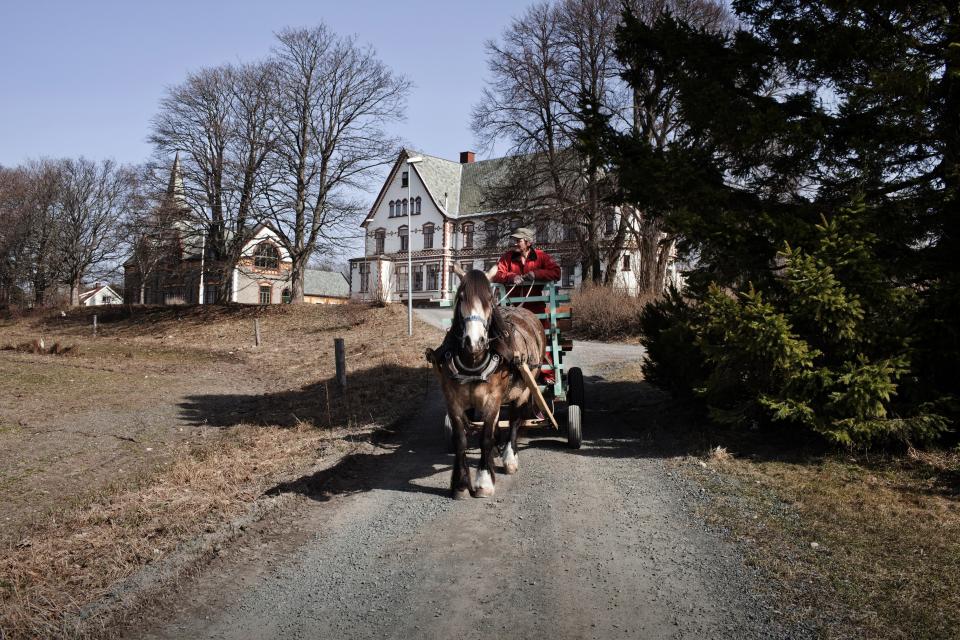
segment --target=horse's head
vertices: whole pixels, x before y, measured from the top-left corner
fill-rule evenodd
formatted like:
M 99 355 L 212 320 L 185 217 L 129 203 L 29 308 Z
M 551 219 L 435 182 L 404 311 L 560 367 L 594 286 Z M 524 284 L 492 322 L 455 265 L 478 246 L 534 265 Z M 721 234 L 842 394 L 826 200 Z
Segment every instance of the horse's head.
M 491 330 L 496 314 L 494 297 L 487 274 L 479 270 L 473 270 L 462 275 L 462 280 L 456 295 L 453 324 L 460 332 L 460 352 L 464 355 L 478 361 L 487 350 L 491 339 Z

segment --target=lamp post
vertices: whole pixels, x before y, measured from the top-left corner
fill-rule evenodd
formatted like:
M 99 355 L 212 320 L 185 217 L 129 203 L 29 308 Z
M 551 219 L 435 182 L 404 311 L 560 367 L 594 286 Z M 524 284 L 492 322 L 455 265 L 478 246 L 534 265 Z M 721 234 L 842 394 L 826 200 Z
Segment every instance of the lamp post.
M 408 196 L 407 245 L 408 287 L 407 291 L 408 297 L 408 335 L 413 336 L 412 305 L 412 225 L 411 220 L 413 212 L 412 187 L 412 174 L 413 165 L 422 161 L 423 157 L 418 156 L 407 159 L 406 163 L 408 167 L 408 178 L 407 182 L 408 192 Z

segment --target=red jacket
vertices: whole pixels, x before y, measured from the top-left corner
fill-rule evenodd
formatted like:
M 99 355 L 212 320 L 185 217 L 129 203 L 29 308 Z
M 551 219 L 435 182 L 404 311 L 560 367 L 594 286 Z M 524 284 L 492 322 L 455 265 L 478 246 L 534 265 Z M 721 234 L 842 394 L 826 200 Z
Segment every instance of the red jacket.
M 532 272 L 537 280 L 546 281 L 554 281 L 559 280 L 561 275 L 560 268 L 546 252 L 532 248 L 528 251 L 526 262 L 521 265 L 520 254 L 516 249 L 508 251 L 502 255 L 497 264 L 497 272 L 493 279 L 495 283 L 512 284 L 513 278 L 518 275 L 522 275 Z

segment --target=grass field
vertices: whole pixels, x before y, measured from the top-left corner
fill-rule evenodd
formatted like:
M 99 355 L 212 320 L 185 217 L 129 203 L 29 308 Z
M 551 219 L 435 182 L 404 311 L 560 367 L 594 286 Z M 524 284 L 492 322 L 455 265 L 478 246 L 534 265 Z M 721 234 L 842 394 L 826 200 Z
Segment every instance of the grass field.
M 143 566 L 163 558 L 181 542 L 226 524 L 272 487 L 310 468 L 330 464 L 420 404 L 430 376 L 422 352 L 443 338 L 436 329 L 417 323 L 416 336 L 408 339 L 403 309 L 348 305 L 343 306 L 229 307 L 189 307 L 99 310 L 97 338 L 92 336 L 92 310 L 0 320 L 0 397 L 13 399 L 0 405 L 0 499 L 5 507 L 0 524 L 0 638 L 57 637 L 101 633 L 96 619 L 79 620 L 77 613 Z M 342 394 L 334 380 L 334 337 L 345 338 L 349 386 Z M 71 347 L 65 355 L 32 352 L 31 344 L 42 337 L 46 352 L 54 344 Z M 259 320 L 263 344 L 253 346 L 253 319 Z

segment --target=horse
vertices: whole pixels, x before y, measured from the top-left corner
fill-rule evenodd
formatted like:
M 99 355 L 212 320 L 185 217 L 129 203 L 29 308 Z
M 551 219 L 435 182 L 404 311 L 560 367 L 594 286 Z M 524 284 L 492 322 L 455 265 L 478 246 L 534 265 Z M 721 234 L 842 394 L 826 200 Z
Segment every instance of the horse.
M 457 500 L 471 495 L 478 498 L 492 497 L 495 492 L 494 450 L 501 404 L 510 404 L 509 436 L 501 454 L 505 474 L 516 473 L 519 465 L 516 440 L 519 426 L 527 415 L 531 394 L 518 369 L 529 362 L 538 377 L 546 348 L 546 338 L 541 322 L 528 309 L 497 306 L 487 273 L 476 269 L 466 273 L 457 267 L 461 280 L 454 301 L 454 318 L 442 346 L 437 351 L 427 350 L 427 360 L 432 363 L 445 397 L 452 426 L 455 458 L 451 480 L 451 496 Z M 472 428 L 472 421 L 468 415 L 469 410 L 482 422 L 481 454 L 475 483 L 471 481 L 466 454 L 468 425 Z

